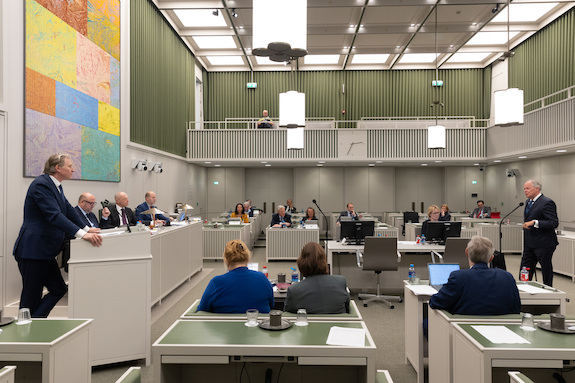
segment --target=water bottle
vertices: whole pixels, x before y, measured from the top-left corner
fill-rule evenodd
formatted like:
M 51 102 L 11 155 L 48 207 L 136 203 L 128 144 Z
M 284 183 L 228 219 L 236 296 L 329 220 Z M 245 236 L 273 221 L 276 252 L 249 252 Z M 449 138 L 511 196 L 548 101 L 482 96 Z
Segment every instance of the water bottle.
M 416 274 L 414 264 L 410 264 L 409 270 L 408 273 L 408 278 L 410 283 L 414 283 Z
M 268 278 L 268 274 L 267 265 L 266 267 L 264 264 L 263 269 L 262 271 L 266 278 Z
M 508 217 L 507 219 L 507 225 L 511 224 L 510 223 L 510 219 Z
M 416 244 L 420 244 L 421 240 L 420 236 L 418 235 L 416 238 Z
M 529 280 L 529 268 L 523 267 L 520 274 L 520 280 L 525 283 L 527 283 Z
M 423 245 L 427 244 L 426 243 L 426 239 L 424 234 L 421 235 L 421 239 L 420 243 Z
M 299 276 L 297 270 L 293 267 L 291 267 L 292 272 L 292 276 L 291 277 L 292 283 L 298 282 Z
M 143 229 L 143 225 L 141 221 L 138 221 L 136 225 L 136 230 L 138 231 L 142 231 Z

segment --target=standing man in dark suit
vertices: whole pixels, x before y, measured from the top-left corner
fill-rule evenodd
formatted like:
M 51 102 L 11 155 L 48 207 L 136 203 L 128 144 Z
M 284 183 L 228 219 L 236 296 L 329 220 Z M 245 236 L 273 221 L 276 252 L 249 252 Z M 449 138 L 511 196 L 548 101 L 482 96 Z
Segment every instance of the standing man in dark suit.
M 155 206 L 156 200 L 156 194 L 152 191 L 148 191 L 145 195 L 145 200 L 142 204 L 138 205 L 135 212 L 137 221 L 141 221 L 145 225 L 149 225 L 152 220 L 152 214 L 143 214 L 143 212 Z M 161 214 L 156 214 L 155 218 L 163 223 L 165 222 L 169 222 L 173 220 L 171 217 L 167 217 Z
M 524 185 L 524 192 L 527 198 L 524 211 L 524 246 L 520 269 L 524 267 L 529 268 L 529 281 L 533 276 L 537 262 L 541 265 L 543 280 L 544 285 L 552 286 L 553 276 L 552 256 L 558 243 L 555 230 L 559 223 L 556 206 L 553 200 L 541 194 L 542 184 L 535 180 L 528 180 Z
M 76 211 L 81 220 L 89 227 L 100 228 L 100 224 L 96 216 L 92 211 L 96 204 L 96 200 L 95 196 L 90 193 L 86 192 L 86 193 L 81 194 L 78 200 L 78 204 L 75 208 Z M 108 219 L 110 212 L 107 207 L 102 210 L 102 219 Z
M 102 238 L 99 234 L 100 228 L 89 228 L 78 216 L 76 212 L 65 197 L 61 183 L 65 180 L 71 179 L 74 171 L 70 156 L 66 154 L 52 154 L 45 164 L 44 173 L 36 178 L 31 184 L 26 195 L 24 207 L 24 220 L 14 247 L 13 253 L 17 262 L 22 278 L 23 287 L 20 302 L 20 308 L 29 308 L 32 316 L 36 318 L 47 316 L 56 304 L 67 293 L 67 287 L 62 277 L 55 257 L 61 252 L 66 236 L 80 238 L 100 247 L 102 243 Z M 48 294 L 42 297 L 44 287 L 48 289 Z
M 128 207 L 129 201 L 128 195 L 124 192 L 117 192 L 115 195 L 115 205 L 111 205 L 109 209 L 110 211 L 110 215 L 107 220 L 102 220 L 101 224 L 103 228 L 112 228 L 121 226 L 125 226 L 128 224 L 132 226 L 136 225 L 137 221 L 134 212 Z

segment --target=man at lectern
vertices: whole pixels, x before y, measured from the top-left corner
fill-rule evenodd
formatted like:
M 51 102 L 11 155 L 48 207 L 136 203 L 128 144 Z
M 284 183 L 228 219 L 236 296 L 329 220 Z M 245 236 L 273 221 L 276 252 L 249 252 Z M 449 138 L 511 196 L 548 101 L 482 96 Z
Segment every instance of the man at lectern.
M 31 184 L 26 195 L 24 207 L 24 220 L 14 247 L 13 253 L 17 262 L 22 278 L 23 285 L 20 301 L 20 308 L 29 308 L 32 317 L 38 318 L 47 317 L 55 305 L 67 293 L 67 287 L 63 279 L 57 262 L 56 257 L 62 250 L 66 237 L 76 237 L 88 241 L 94 246 L 100 246 L 103 238 L 98 234 L 101 229 L 88 227 L 80 218 L 65 196 L 61 183 L 72 178 L 74 169 L 70 155 L 66 154 L 52 154 L 45 164 L 44 173 L 36 178 Z M 49 291 L 43 296 L 44 287 Z

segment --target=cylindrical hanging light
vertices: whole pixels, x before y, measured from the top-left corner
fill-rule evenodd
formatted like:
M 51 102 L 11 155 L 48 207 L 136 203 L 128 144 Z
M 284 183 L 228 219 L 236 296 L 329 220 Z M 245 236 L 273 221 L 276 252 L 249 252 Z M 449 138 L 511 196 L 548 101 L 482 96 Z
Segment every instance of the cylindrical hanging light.
M 305 94 L 294 91 L 289 91 L 285 93 L 280 93 L 279 104 L 279 125 L 289 128 L 305 127 Z
M 299 150 L 304 149 L 304 139 L 305 129 L 302 127 L 298 127 L 300 128 L 288 129 L 286 130 L 287 136 L 287 150 Z
M 494 120 L 495 125 L 503 126 L 520 125 L 524 123 L 524 97 L 523 90 L 516 88 L 508 88 L 510 89 L 495 91 L 494 94 Z
M 427 127 L 428 133 L 428 149 L 444 149 L 446 146 L 446 127 L 441 125 L 436 125 Z
M 287 62 L 293 57 L 304 57 L 307 53 L 307 0 L 253 0 L 253 45 L 252 53 L 257 56 L 268 56 L 272 61 L 281 62 Z

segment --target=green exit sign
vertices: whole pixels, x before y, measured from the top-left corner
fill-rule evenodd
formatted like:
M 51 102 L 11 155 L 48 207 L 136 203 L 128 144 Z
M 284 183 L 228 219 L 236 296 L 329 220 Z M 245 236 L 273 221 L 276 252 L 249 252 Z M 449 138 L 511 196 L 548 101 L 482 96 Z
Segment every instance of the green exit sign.
M 250 89 L 256 89 L 257 87 L 257 83 L 253 82 L 248 82 L 247 84 L 247 88 Z
M 443 80 L 433 80 L 432 82 L 432 86 L 437 87 L 439 87 L 443 86 Z
M 472 180 L 472 184 L 477 184 L 477 181 L 476 180 Z

